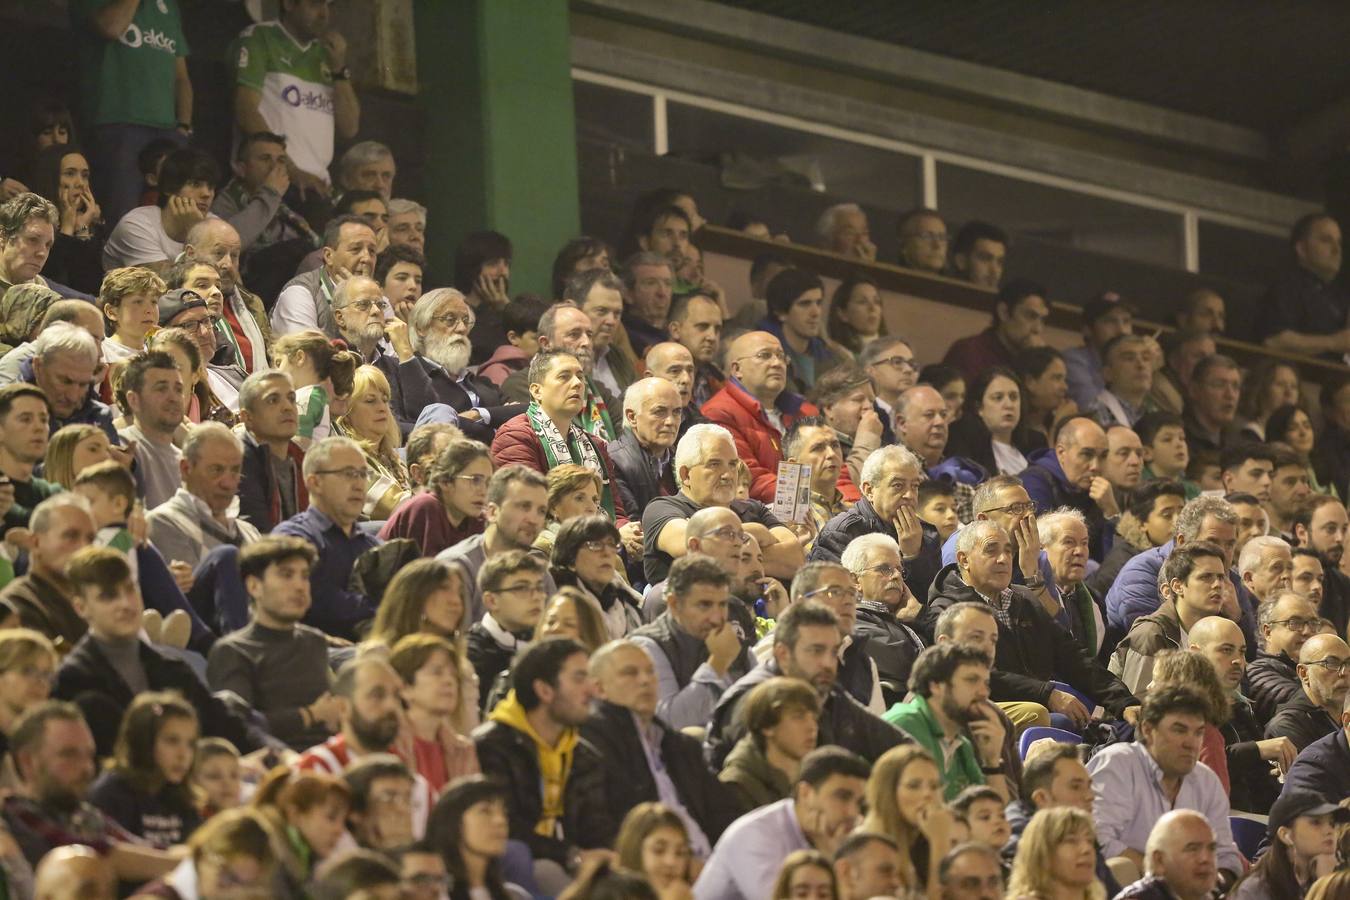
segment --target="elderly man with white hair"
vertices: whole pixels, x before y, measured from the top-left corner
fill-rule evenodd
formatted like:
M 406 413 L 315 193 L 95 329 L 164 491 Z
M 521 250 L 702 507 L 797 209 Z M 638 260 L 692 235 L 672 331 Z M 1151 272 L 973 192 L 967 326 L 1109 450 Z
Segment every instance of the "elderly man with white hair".
M 991 520 L 979 520 L 963 528 L 958 537 L 956 562 L 943 568 L 934 581 L 919 620 L 921 630 L 931 634 L 942 611 L 960 602 L 974 602 L 988 606 L 997 622 L 999 633 L 993 666 L 1005 675 L 1001 687 L 1016 695 L 1000 695 L 1000 683 L 995 682 L 993 699 L 997 701 L 1034 701 L 1071 720 L 1062 724 L 1084 725 L 1092 712 L 1056 683 L 1065 683 L 1115 716 L 1124 716 L 1139 703 L 1124 683 L 1104 667 L 1067 630 L 1057 623 L 1026 587 L 1011 584 L 1014 550 L 1009 533 Z
M 21 369 L 20 380 L 37 385 L 46 395 L 50 409 L 49 430 L 53 434 L 63 426 L 74 424 L 92 424 L 104 431 L 115 446 L 122 443 L 113 424 L 113 410 L 96 399 L 96 389 L 104 370 L 100 344 L 86 329 L 68 322 L 57 322 L 45 328 L 33 343 L 33 356 Z
M 1255 597 L 1259 604 L 1264 604 L 1290 588 L 1293 569 L 1292 549 L 1286 541 L 1274 535 L 1264 535 L 1250 539 L 1243 548 L 1238 560 L 1238 571 L 1244 585 Z
M 923 639 L 910 625 L 918 615 L 921 605 L 904 581 L 904 568 L 899 546 L 892 537 L 882 534 L 864 534 L 852 540 L 841 555 L 841 564 L 853 577 L 860 595 L 856 611 L 855 634 L 865 639 L 864 646 L 875 664 L 887 708 L 904 699 L 908 692 L 909 674 L 915 660 L 925 647 Z
M 861 498 L 850 508 L 836 515 L 821 528 L 810 553 L 810 560 L 839 561 L 844 550 L 853 539 L 863 534 L 878 533 L 887 535 L 896 540 L 904 557 L 905 581 L 916 596 L 926 596 L 933 579 L 941 568 L 941 544 L 936 527 L 920 521 L 917 512 L 918 487 L 925 477 L 922 461 L 903 445 L 883 446 L 868 456 L 861 470 Z
M 404 246 L 415 250 L 419 253 L 425 254 L 425 234 L 428 210 L 425 206 L 408 199 L 395 198 L 388 201 L 389 220 L 387 228 L 388 242 L 390 246 Z
M 411 427 L 429 406 L 440 403 L 439 410 L 469 437 L 490 444 L 499 425 L 524 412 L 527 404 L 506 402 L 496 385 L 474 373 L 468 365 L 472 347 L 468 336 L 477 318 L 461 292 L 452 288 L 439 288 L 423 294 L 413 307 L 407 328 L 407 358 L 400 351 L 397 365 L 387 358 L 377 365 L 383 370 L 392 387 L 391 407 L 399 421 Z M 383 327 L 393 336 L 400 329 L 395 319 L 386 319 Z
M 1067 627 L 1087 652 L 1094 656 L 1101 650 L 1106 631 L 1104 603 L 1084 584 L 1090 539 L 1086 518 L 1078 509 L 1062 507 L 1037 517 L 1036 527 L 1040 543 L 1048 559 L 1064 612 L 1068 617 Z
M 1165 813 L 1157 820 L 1148 836 L 1144 856 L 1146 872 L 1143 878 L 1127 886 L 1116 896 L 1116 900 L 1205 900 L 1212 895 L 1218 883 L 1217 843 L 1213 830 L 1204 815 L 1192 809 L 1176 809 Z
M 625 509 L 636 512 L 658 497 L 676 493 L 673 460 L 673 450 L 679 433 L 683 410 L 679 391 L 672 382 L 660 377 L 646 377 L 635 382 L 625 391 L 623 411 L 624 430 L 615 441 L 609 443 L 608 448 L 616 473 L 618 490 Z
M 387 202 L 392 195 L 392 187 L 397 171 L 396 163 L 391 150 L 387 145 L 372 139 L 356 143 L 346 150 L 338 162 L 338 184 L 343 191 L 360 190 L 377 191 Z
M 876 245 L 871 241 L 867 215 L 857 203 L 843 203 L 831 206 L 821 214 L 816 227 L 821 246 L 825 249 L 843 255 L 868 261 L 876 261 Z
M 651 584 L 664 579 L 673 560 L 688 553 L 686 530 L 691 516 L 700 510 L 710 507 L 728 507 L 741 522 L 743 531 L 755 537 L 763 551 L 766 573 L 789 580 L 805 560 L 797 536 L 760 501 L 736 498 L 736 446 L 731 434 L 723 426 L 706 423 L 692 427 L 676 445 L 674 463 L 678 493 L 656 498 L 641 512 L 645 575 Z

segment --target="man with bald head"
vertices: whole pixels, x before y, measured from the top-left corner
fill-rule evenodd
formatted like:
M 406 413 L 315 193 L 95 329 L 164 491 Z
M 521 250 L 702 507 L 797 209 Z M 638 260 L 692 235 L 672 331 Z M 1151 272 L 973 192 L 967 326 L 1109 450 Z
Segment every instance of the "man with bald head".
M 679 430 L 680 438 L 694 425 L 707 421 L 700 412 L 701 403 L 723 386 L 725 380 L 719 376 L 715 383 L 709 383 L 705 388 L 707 394 L 701 401 L 696 391 L 697 379 L 697 365 L 690 351 L 682 344 L 667 341 L 652 345 L 648 350 L 644 360 L 648 375 L 664 379 L 672 383 L 679 393 L 683 410 Z
M 1298 752 L 1294 745 L 1285 735 L 1263 739 L 1262 730 L 1251 703 L 1239 690 L 1246 666 L 1245 637 L 1237 624 L 1220 616 L 1210 616 L 1199 621 L 1188 633 L 1189 649 L 1202 653 L 1215 671 L 1230 700 L 1230 718 L 1219 727 L 1223 735 L 1230 782 L 1230 804 L 1234 809 L 1266 816 L 1280 791 L 1279 779 L 1271 772 L 1274 765 L 1282 775 L 1289 768 Z
M 901 394 L 895 409 L 896 434 L 900 441 L 923 460 L 925 468 L 931 468 L 939 464 L 944 457 L 949 434 L 948 408 L 940 393 L 930 385 L 913 386 Z
M 788 376 L 787 357 L 777 337 L 767 332 L 753 331 L 736 338 L 728 350 L 728 382 L 702 406 L 702 414 L 710 421 L 725 427 L 734 436 L 738 456 L 748 464 L 751 475 L 750 497 L 766 503 L 772 502 L 777 480 L 777 466 L 782 460 L 781 446 L 784 435 L 799 417 L 818 415 L 818 410 L 801 396 L 787 390 Z M 841 489 L 848 473 L 845 469 L 840 475 Z M 857 496 L 850 479 L 846 484 Z
M 1081 511 L 1087 520 L 1090 537 L 1090 557 L 1100 563 L 1120 513 L 1111 482 L 1104 476 L 1110 446 L 1106 433 L 1098 423 L 1088 417 L 1077 417 L 1064 424 L 1055 436 L 1053 448 L 1032 453 L 1031 463 L 1021 476 L 1039 515 L 1057 508 L 1067 506 Z
M 1317 634 L 1307 640 L 1299 652 L 1297 671 L 1302 689 L 1279 708 L 1264 730 L 1267 737 L 1288 736 L 1300 752 L 1319 738 L 1339 729 L 1341 721 L 1341 711 L 1350 687 L 1350 647 L 1337 635 Z
M 117 881 L 112 866 L 90 846 L 71 844 L 55 848 L 45 855 L 34 873 L 33 897 L 37 900 L 114 900 L 117 896 Z M 11 891 L 16 887 L 11 883 Z
M 1286 776 L 1280 806 L 1284 805 L 1286 798 L 1295 793 L 1310 793 L 1327 803 L 1338 804 L 1350 797 L 1350 708 L 1343 706 L 1337 717 L 1338 727 L 1308 745 L 1299 755 Z
M 622 499 L 624 508 L 636 512 L 645 508 L 649 502 L 659 496 L 669 496 L 676 492 L 673 461 L 673 449 L 678 437 L 684 405 L 679 391 L 673 383 L 661 377 L 647 377 L 630 384 L 624 396 L 623 417 L 624 429 L 617 439 L 609 444 L 608 448 L 616 473 L 616 488 Z
M 1292 590 L 1279 591 L 1259 608 L 1258 615 L 1259 634 L 1262 646 L 1248 667 L 1243 692 L 1252 700 L 1259 721 L 1270 721 L 1278 708 L 1301 690 L 1296 662 L 1306 641 L 1319 632 L 1320 619 L 1316 603 Z
M 184 248 L 186 258 L 204 261 L 217 267 L 220 275 L 220 287 L 224 301 L 224 314 L 216 327 L 224 341 L 215 363 L 221 365 L 237 365 L 247 374 L 270 367 L 269 352 L 273 337 L 270 323 L 262 299 L 244 288 L 240 273 L 241 240 L 238 231 L 223 218 L 208 218 L 195 225 L 189 230 Z
M 1166 813 L 1158 819 L 1148 837 L 1145 852 L 1146 875 L 1128 886 L 1115 896 L 1117 900 L 1203 900 L 1210 897 L 1218 883 L 1217 844 L 1213 830 L 1205 816 L 1191 809 L 1176 809 Z

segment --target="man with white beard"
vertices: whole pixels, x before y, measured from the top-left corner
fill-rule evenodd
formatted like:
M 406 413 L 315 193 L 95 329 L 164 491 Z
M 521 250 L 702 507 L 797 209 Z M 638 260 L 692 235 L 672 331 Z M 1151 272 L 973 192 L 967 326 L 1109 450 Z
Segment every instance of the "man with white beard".
M 416 302 L 409 317 L 410 357 L 406 362 L 400 352 L 397 365 L 377 363 L 391 383 L 393 411 L 401 423 L 414 424 L 426 408 L 434 404 L 469 437 L 490 444 L 498 425 L 525 411 L 526 403 L 505 403 L 498 388 L 490 381 L 471 372 L 468 365 L 472 349 L 468 335 L 475 323 L 475 315 L 462 293 L 452 288 L 441 288 L 426 293 Z

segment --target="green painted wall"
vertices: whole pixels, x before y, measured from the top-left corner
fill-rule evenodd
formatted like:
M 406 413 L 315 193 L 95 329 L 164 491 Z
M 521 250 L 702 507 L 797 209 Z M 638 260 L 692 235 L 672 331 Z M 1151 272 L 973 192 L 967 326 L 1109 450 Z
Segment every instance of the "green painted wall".
M 451 283 L 454 247 L 467 232 L 488 228 L 507 234 L 514 243 L 512 294 L 531 290 L 547 296 L 553 256 L 580 228 L 575 131 L 571 85 L 568 8 L 563 0 L 416 0 L 415 9 L 420 101 L 426 121 L 426 193 L 429 209 L 428 252 L 440 287 Z

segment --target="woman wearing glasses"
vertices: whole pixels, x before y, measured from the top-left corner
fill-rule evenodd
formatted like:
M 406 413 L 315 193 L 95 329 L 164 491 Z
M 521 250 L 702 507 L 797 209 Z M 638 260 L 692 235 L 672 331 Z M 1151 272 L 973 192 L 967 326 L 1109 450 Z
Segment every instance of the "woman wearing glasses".
M 487 497 L 487 484 L 493 472 L 488 447 L 480 442 L 464 438 L 453 438 L 435 458 L 429 470 L 427 491 L 413 496 L 399 506 L 380 531 L 380 539 L 407 538 L 417 543 L 423 556 L 432 556 L 470 536 L 481 533 L 484 528 L 483 514 Z
M 620 568 L 619 552 L 620 536 L 618 529 L 608 517 L 600 513 L 574 518 L 562 525 L 554 541 L 550 572 L 559 587 L 575 587 L 588 597 L 595 600 L 604 614 L 605 624 L 611 638 L 622 637 L 643 624 L 640 612 L 641 597 L 627 585 L 619 574 Z
M 361 446 L 370 472 L 363 515 L 367 520 L 378 521 L 387 519 L 411 493 L 406 467 L 397 454 L 401 441 L 399 426 L 390 406 L 390 386 L 383 373 L 373 366 L 364 365 L 357 368 L 353 381 L 352 403 L 348 412 L 337 420 L 337 433 L 353 438 Z

